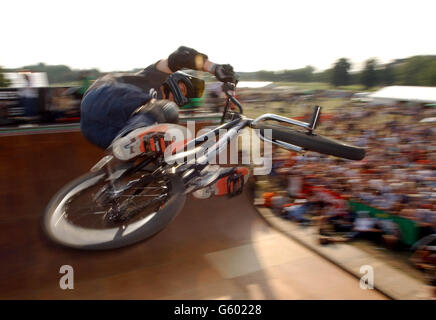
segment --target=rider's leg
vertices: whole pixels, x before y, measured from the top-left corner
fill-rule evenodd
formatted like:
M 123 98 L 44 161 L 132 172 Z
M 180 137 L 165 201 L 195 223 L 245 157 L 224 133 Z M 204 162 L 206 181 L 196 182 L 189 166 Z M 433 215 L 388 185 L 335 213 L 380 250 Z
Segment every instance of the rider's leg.
M 80 121 L 82 134 L 93 144 L 105 149 L 110 145 L 113 140 L 130 119 L 131 114 L 140 106 L 150 101 L 151 96 L 133 85 L 118 83 L 102 85 L 92 89 L 86 94 L 81 103 L 81 119 Z M 154 121 L 150 120 L 150 124 Z
M 139 107 L 133 112 L 125 125 L 119 132 L 117 136 L 114 140 L 120 137 L 124 136 L 128 133 L 136 129 L 146 127 L 158 123 L 178 123 L 178 106 L 174 102 L 167 100 L 153 100 Z

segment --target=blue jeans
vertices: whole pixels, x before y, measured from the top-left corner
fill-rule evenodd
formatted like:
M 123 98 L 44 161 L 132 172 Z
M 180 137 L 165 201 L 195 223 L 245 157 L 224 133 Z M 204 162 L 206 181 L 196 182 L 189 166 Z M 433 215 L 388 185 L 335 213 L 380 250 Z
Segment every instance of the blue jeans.
M 116 136 L 122 132 L 126 132 L 141 127 L 145 127 L 157 122 L 148 115 L 140 114 L 134 117 L 130 117 L 133 111 L 150 100 L 151 96 L 137 87 L 133 85 L 121 83 L 112 83 L 110 84 L 105 84 L 96 88 L 92 89 L 86 94 L 81 103 L 81 130 L 84 136 L 92 143 L 104 149 L 108 147 Z

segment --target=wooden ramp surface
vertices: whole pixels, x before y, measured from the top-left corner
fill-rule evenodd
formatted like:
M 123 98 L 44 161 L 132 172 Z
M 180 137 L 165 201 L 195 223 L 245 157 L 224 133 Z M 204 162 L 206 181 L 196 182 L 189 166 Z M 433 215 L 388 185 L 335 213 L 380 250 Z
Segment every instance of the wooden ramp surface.
M 252 205 L 247 192 L 235 198 L 217 197 L 200 201 L 189 196 L 183 210 L 167 228 L 149 240 L 126 248 L 100 252 L 87 252 L 59 247 L 49 242 L 40 231 L 39 223 L 42 212 L 53 194 L 66 183 L 89 169 L 102 156 L 102 152 L 85 141 L 80 132 L 4 136 L 0 136 L 0 299 L 379 299 L 384 297 L 376 291 L 360 289 L 357 279 L 271 228 L 258 214 Z M 61 265 L 71 265 L 74 270 L 74 290 L 63 290 L 59 288 L 60 270 Z

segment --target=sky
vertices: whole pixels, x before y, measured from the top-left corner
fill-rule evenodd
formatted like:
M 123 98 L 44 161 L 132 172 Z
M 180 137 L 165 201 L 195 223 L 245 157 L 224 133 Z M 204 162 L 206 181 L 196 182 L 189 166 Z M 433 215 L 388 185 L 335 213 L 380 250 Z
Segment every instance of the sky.
M 358 70 L 366 59 L 376 57 L 382 63 L 414 55 L 436 54 L 436 26 L 435 22 L 436 0 L 395 1 L 385 0 L 322 1 L 230 0 L 209 1 L 183 0 L 140 1 L 130 0 L 91 0 L 55 1 L 43 0 L 33 1 L 15 0 L 2 2 L 0 66 L 8 69 L 41 62 L 48 64 L 64 64 L 74 68 L 97 68 L 103 71 L 126 70 L 145 67 L 167 56 L 181 45 L 189 46 L 208 55 L 211 61 L 218 63 L 231 63 L 237 71 L 277 70 L 301 68 L 311 64 L 319 71 L 329 68 L 338 58 L 347 57 L 353 64 L 353 70 Z

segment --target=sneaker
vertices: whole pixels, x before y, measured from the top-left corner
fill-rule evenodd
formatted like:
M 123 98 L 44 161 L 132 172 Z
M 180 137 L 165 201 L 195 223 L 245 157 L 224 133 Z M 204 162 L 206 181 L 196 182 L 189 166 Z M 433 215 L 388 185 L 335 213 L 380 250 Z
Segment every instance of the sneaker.
M 149 154 L 163 155 L 166 149 L 172 142 L 173 141 L 167 141 L 166 142 L 164 133 L 159 132 L 155 132 L 144 136 L 142 139 L 142 144 L 143 152 Z

